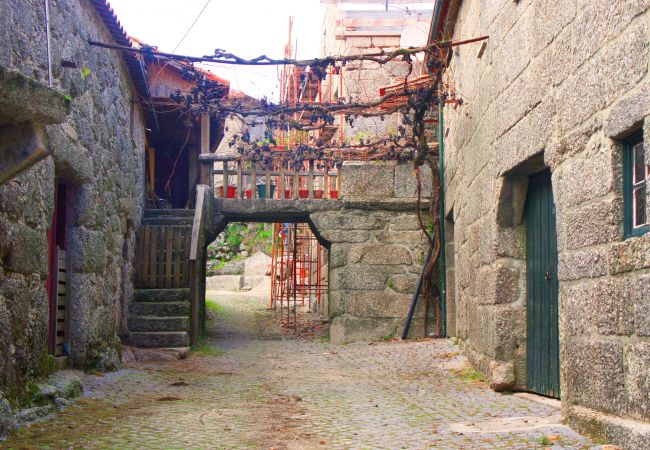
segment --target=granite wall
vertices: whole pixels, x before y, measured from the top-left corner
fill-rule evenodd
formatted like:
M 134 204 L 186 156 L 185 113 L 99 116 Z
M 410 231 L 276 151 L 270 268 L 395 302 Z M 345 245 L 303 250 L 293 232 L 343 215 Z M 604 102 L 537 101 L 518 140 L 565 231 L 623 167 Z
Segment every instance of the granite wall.
M 69 362 L 80 367 L 116 368 L 120 363 L 119 328 L 132 288 L 131 275 L 135 229 L 140 221 L 143 199 L 144 125 L 127 70 L 119 53 L 88 46 L 87 39 L 109 42 L 113 39 L 89 0 L 50 0 L 53 87 L 70 97 L 70 112 L 63 124 L 46 126 L 48 145 L 53 154 L 0 188 L 0 380 L 0 395 L 15 396 L 30 378 L 42 375 L 52 368 L 52 360 L 47 355 L 48 298 L 45 286 L 48 273 L 48 247 L 47 232 L 52 222 L 55 183 L 62 182 L 68 185 L 67 263 L 69 272 L 68 301 L 70 308 L 70 345 Z M 47 84 L 46 30 L 43 1 L 29 0 L 22 1 L 0 0 L 0 65 Z M 75 67 L 63 68 L 62 61 Z
M 453 226 L 454 304 L 456 332 L 473 365 L 485 373 L 493 383 L 526 390 L 526 244 L 524 208 L 528 176 L 547 167 L 552 171 L 552 186 L 557 212 L 560 350 L 562 411 L 571 424 L 628 448 L 650 448 L 650 349 L 648 322 L 650 307 L 650 234 L 625 239 L 623 232 L 622 139 L 643 128 L 647 149 L 650 142 L 650 108 L 648 76 L 649 4 L 644 1 L 528 0 L 452 1 L 447 27 L 453 40 L 489 35 L 485 51 L 479 56 L 479 43 L 455 48 L 449 72 L 465 102 L 461 108 L 445 107 L 445 199 L 448 224 Z
M 346 164 L 342 169 L 342 200 L 337 210 L 311 213 L 310 218 L 319 234 L 331 243 L 329 254 L 329 315 L 331 319 L 330 337 L 332 342 L 341 343 L 401 336 L 408 310 L 428 248 L 428 243 L 418 223 L 415 196 L 415 181 L 412 165 L 387 162 L 370 164 Z M 424 337 L 424 300 L 421 296 L 410 332 L 411 337 Z M 430 306 L 428 320 L 428 333 L 436 332 L 434 307 Z M 424 190 L 430 190 L 430 177 L 425 177 Z M 423 219 L 428 212 L 422 211 Z

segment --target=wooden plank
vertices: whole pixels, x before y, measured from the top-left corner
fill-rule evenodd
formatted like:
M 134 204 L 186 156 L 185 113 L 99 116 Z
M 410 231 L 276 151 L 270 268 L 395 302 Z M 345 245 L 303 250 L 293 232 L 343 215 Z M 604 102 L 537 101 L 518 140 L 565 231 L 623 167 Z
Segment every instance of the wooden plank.
M 223 165 L 223 174 L 222 172 L 223 178 L 222 182 L 223 190 L 223 197 L 228 198 L 229 175 L 229 162 L 224 160 Z
M 155 288 L 155 278 L 157 267 L 156 268 L 157 258 L 157 235 L 154 227 L 146 227 L 151 229 L 149 229 L 149 249 L 150 253 L 149 258 L 149 270 L 145 287 L 150 288 Z
M 265 182 L 266 188 L 265 197 L 267 198 L 271 198 L 271 174 L 269 170 L 267 170 L 265 174 Z
M 243 181 L 243 158 L 242 158 L 237 161 L 237 197 L 240 198 L 244 198 L 245 196 L 245 192 Z
M 210 154 L 210 118 L 208 113 L 201 113 L 201 141 L 201 154 L 198 160 L 202 160 L 201 156 Z M 210 167 L 212 163 L 200 163 L 200 184 L 210 185 L 213 183 L 210 179 Z
M 293 199 L 297 199 L 299 198 L 300 180 L 299 172 L 294 172 L 293 181 Z
M 252 170 L 242 170 L 242 175 L 247 176 L 252 176 L 253 173 Z M 315 171 L 313 175 L 316 178 L 325 176 L 324 172 L 317 172 Z M 270 171 L 270 176 L 280 176 L 282 172 L 280 171 Z M 305 177 L 309 175 L 309 171 L 301 171 L 298 175 Z M 220 175 L 223 174 L 223 170 L 215 170 L 213 173 L 216 175 Z M 293 176 L 293 171 L 285 171 L 285 176 Z M 336 175 L 337 172 L 333 171 L 330 171 L 329 175 L 332 176 Z
M 307 180 L 308 198 L 313 199 L 314 197 L 313 193 L 314 189 L 314 162 L 315 161 L 311 160 L 308 162 L 309 166 L 309 170 Z
M 199 240 L 201 233 L 202 222 L 205 192 L 205 186 L 197 186 L 197 200 L 191 235 L 190 254 L 189 261 L 196 261 L 197 259 L 199 248 Z
M 181 239 L 180 241 L 182 227 L 174 227 L 174 233 L 172 234 L 174 242 L 173 249 L 174 249 L 173 262 L 173 274 L 172 287 L 178 288 L 181 287 L 181 280 L 183 275 L 181 272 L 181 260 L 182 256 L 180 251 L 181 249 Z
M 221 162 L 225 161 L 232 162 L 237 160 L 239 158 L 236 156 L 231 156 L 219 155 L 212 153 L 205 154 L 204 152 L 199 155 L 199 160 L 205 162 Z M 315 156 L 307 156 L 303 159 L 308 160 L 314 160 L 319 159 Z
M 157 274 L 157 279 L 156 286 L 160 288 L 164 288 L 164 281 L 165 249 L 165 243 L 166 227 L 158 227 L 158 253 L 157 257 L 158 263 Z
M 254 198 L 253 199 L 257 197 L 257 191 L 256 187 L 257 181 L 256 182 L 257 177 L 256 170 L 256 166 L 253 164 L 251 164 L 251 198 Z
M 329 199 L 330 184 L 329 169 L 329 163 L 325 163 L 324 182 L 323 191 L 324 189 L 324 198 Z
M 284 166 L 281 162 L 281 169 L 279 175 L 279 198 L 284 200 L 285 196 L 285 189 L 286 191 L 285 184 L 285 171 Z
M 173 263 L 173 235 L 174 227 L 167 227 L 166 243 L 167 247 L 166 252 L 166 266 L 165 283 L 165 287 L 169 288 L 173 287 L 172 271 Z

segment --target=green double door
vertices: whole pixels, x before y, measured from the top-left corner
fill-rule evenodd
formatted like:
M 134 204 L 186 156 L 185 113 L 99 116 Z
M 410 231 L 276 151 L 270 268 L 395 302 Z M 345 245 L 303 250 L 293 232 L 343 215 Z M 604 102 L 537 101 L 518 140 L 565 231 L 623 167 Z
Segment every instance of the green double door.
M 527 261 L 527 387 L 530 391 L 557 398 L 560 396 L 558 313 L 557 244 L 555 207 L 551 185 L 551 171 L 545 171 L 530 177 L 526 203 Z

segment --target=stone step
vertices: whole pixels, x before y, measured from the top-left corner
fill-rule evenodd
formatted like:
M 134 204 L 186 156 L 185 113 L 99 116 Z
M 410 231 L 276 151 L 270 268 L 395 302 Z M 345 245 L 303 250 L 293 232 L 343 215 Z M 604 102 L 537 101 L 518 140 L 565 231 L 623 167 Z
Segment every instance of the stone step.
M 189 288 L 170 288 L 168 289 L 136 289 L 134 293 L 134 302 L 176 302 L 189 301 L 191 292 Z
M 185 316 L 189 316 L 190 312 L 190 302 L 143 302 L 141 303 L 132 303 L 130 306 L 130 313 L 131 317 L 138 316 L 175 317 Z
M 189 334 L 186 332 L 130 332 L 128 340 L 131 346 L 146 348 L 181 347 L 185 347 L 189 346 Z
M 171 216 L 174 217 L 194 217 L 194 209 L 148 209 L 144 211 L 144 218 L 165 217 Z
M 185 331 L 189 331 L 189 317 L 185 316 L 171 317 L 143 316 L 133 316 L 128 319 L 128 327 L 131 332 L 164 332 Z

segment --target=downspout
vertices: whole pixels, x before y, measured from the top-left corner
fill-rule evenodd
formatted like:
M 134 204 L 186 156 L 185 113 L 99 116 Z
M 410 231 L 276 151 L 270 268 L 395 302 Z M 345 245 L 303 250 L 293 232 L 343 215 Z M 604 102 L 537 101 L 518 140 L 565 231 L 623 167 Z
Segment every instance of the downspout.
M 443 105 L 439 105 L 438 130 L 438 142 L 440 181 L 441 183 L 439 212 L 440 216 L 441 244 L 441 304 L 442 326 L 442 336 L 447 337 L 446 302 L 446 295 L 447 291 L 446 286 L 446 242 L 445 219 L 445 192 L 444 169 L 444 122 Z
M 48 86 L 52 88 L 52 76 L 51 53 L 51 42 L 50 23 L 49 4 L 49 0 L 44 0 L 45 12 L 46 36 L 47 61 L 48 73 Z
M 445 220 L 445 195 L 444 172 L 444 116 L 443 111 L 444 105 L 438 105 L 438 143 L 440 180 L 441 184 L 439 212 L 441 248 L 441 276 L 440 280 L 441 286 L 441 312 L 442 336 L 447 336 L 446 303 L 446 243 Z M 433 19 L 429 38 L 429 42 L 432 42 L 439 38 L 444 30 L 444 24 L 450 0 L 437 0 L 434 9 Z

